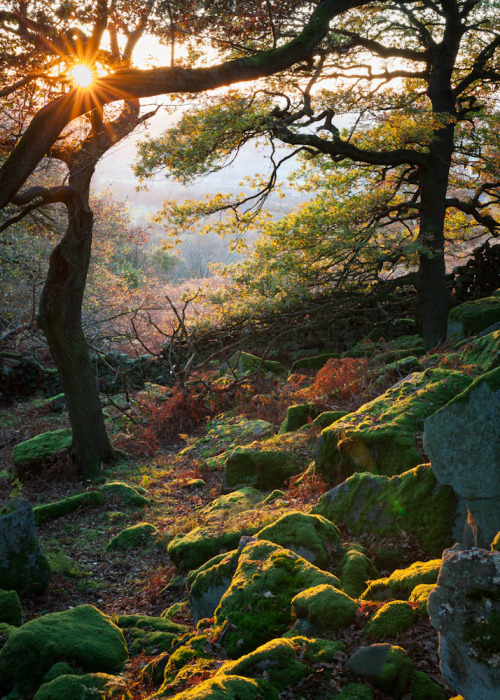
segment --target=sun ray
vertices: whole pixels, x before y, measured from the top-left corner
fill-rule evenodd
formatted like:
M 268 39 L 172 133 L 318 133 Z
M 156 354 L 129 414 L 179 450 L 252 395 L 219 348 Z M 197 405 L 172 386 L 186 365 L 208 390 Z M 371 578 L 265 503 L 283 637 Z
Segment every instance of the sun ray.
M 73 83 L 80 88 L 89 88 L 95 80 L 95 75 L 91 68 L 87 65 L 83 63 L 76 63 L 70 71 L 70 75 Z

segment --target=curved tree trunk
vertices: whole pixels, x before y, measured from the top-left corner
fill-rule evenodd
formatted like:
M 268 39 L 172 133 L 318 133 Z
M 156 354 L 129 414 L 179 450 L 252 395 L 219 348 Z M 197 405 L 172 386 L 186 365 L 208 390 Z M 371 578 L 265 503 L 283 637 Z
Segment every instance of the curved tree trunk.
M 92 476 L 100 472 L 102 464 L 112 460 L 113 452 L 105 427 L 97 384 L 81 322 L 82 303 L 90 258 L 92 238 L 93 216 L 88 203 L 89 185 L 93 167 L 90 172 L 83 177 L 70 178 L 71 195 L 66 203 L 68 214 L 68 227 L 63 238 L 51 254 L 49 271 L 40 301 L 38 323 L 44 332 L 59 372 L 66 399 L 72 428 L 75 460 L 80 471 L 85 475 Z

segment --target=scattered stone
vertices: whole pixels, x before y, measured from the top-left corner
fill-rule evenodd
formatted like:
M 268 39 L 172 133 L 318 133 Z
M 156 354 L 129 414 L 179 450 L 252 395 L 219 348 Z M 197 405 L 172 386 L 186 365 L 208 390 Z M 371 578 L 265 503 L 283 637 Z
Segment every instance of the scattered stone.
M 265 527 L 256 534 L 256 538 L 273 542 L 296 553 L 319 568 L 326 569 L 331 561 L 332 557 L 336 556 L 343 551 L 340 532 L 334 524 L 322 516 L 303 513 L 299 511 L 295 511 L 286 514 L 273 523 Z
M 427 609 L 427 604 L 430 593 L 435 588 L 435 584 L 418 584 L 411 592 L 408 598 L 409 602 L 418 604 L 417 612 L 421 615 L 428 616 Z
M 106 495 L 120 500 L 123 505 L 142 508 L 149 505 L 149 499 L 146 497 L 143 488 L 139 491 L 138 487 L 133 487 L 126 483 L 118 481 L 111 481 L 103 484 L 98 488 Z
M 51 521 L 75 511 L 80 508 L 91 506 L 99 507 L 105 505 L 105 500 L 103 494 L 99 491 L 90 491 L 67 497 L 58 501 L 46 504 L 35 506 L 33 510 L 36 526 Z
M 447 337 L 453 339 L 477 334 L 479 332 L 500 321 L 500 290 L 495 292 L 492 296 L 466 302 L 452 309 L 449 314 Z
M 366 585 L 369 580 L 378 578 L 379 574 L 376 568 L 372 562 L 366 555 L 363 548 L 358 545 L 351 545 L 342 558 L 336 570 L 336 574 L 341 578 L 342 588 L 350 597 L 359 597 L 366 588 Z
M 314 403 L 306 403 L 304 404 L 297 404 L 288 407 L 286 417 L 279 429 L 279 434 L 282 434 L 294 431 L 309 423 L 310 421 L 318 416 L 319 411 Z
M 424 562 L 415 562 L 411 566 L 404 569 L 397 569 L 388 577 L 383 578 L 371 581 L 369 585 L 360 598 L 366 600 L 386 600 L 390 598 L 407 598 L 413 589 L 419 584 L 435 584 L 437 580 L 441 564 L 441 559 Z
M 247 374 L 259 371 L 263 373 L 267 373 L 279 376 L 284 374 L 287 375 L 288 371 L 280 362 L 263 359 L 254 355 L 244 352 L 237 352 L 229 359 L 228 364 L 229 368 L 236 374 Z
M 73 446 L 73 442 L 71 429 L 61 429 L 54 431 L 46 432 L 36 436 L 15 446 L 12 453 L 12 459 L 14 466 L 18 472 L 26 473 L 33 471 L 39 471 L 41 466 L 46 462 L 54 458 L 64 452 L 71 452 Z
M 106 547 L 110 550 L 124 550 L 132 548 L 148 546 L 155 543 L 158 533 L 158 529 L 152 524 L 144 522 L 140 522 L 123 530 L 111 539 Z
M 340 356 L 336 353 L 330 353 L 326 352 L 321 354 L 308 357 L 301 358 L 294 361 L 291 367 L 291 374 L 298 373 L 304 370 L 319 370 L 327 363 L 329 359 L 335 359 Z
M 422 462 L 422 456 L 415 439 L 415 433 L 423 430 L 424 420 L 469 386 L 471 378 L 459 372 L 437 368 L 411 374 L 377 398 L 332 424 L 321 433 L 316 456 L 316 466 L 318 473 L 330 483 L 339 483 L 355 472 L 368 472 L 393 476 L 413 468 Z
M 194 572 L 191 572 L 188 578 L 190 610 L 196 625 L 200 619 L 212 617 L 222 597 L 228 589 L 236 570 L 240 552 L 235 550 L 227 554 L 216 557 Z
M 11 626 L 17 627 L 21 625 L 23 621 L 23 616 L 22 609 L 18 594 L 15 590 L 4 590 L 0 589 L 0 623 L 5 623 Z
M 356 536 L 366 532 L 384 537 L 403 531 L 413 534 L 432 556 L 440 556 L 443 550 L 455 543 L 462 534 L 465 512 L 461 513 L 459 502 L 452 488 L 439 485 L 430 465 L 421 465 L 400 475 L 392 477 L 362 473 L 354 474 L 343 483 L 324 494 L 312 511 L 325 517 L 341 528 L 349 528 Z
M 464 499 L 472 516 L 475 542 L 478 546 L 488 547 L 500 528 L 500 367 L 477 378 L 471 386 L 425 422 L 424 443 L 426 451 L 430 457 L 433 470 L 439 483 L 451 486 L 460 498 Z
M 215 612 L 216 633 L 220 644 L 225 648 L 229 658 L 238 657 L 253 650 L 261 644 L 285 632 L 291 623 L 291 600 L 302 590 L 326 583 L 338 588 L 340 584 L 338 578 L 317 568 L 294 553 L 270 542 L 262 541 L 252 541 L 241 552 L 236 570 L 229 588 L 223 596 Z
M 91 605 L 81 605 L 67 611 L 47 614 L 25 623 L 12 634 L 0 652 L 0 692 L 7 693 L 16 686 L 20 691 L 36 688 L 47 671 L 58 661 L 74 663 L 88 672 L 114 673 L 121 670 L 128 655 L 126 645 L 121 631 L 109 618 Z
M 127 640 L 130 655 L 135 656 L 142 654 L 151 655 L 163 652 L 171 651 L 172 647 L 177 640 L 188 631 L 188 628 L 163 617 L 156 617 L 144 615 L 120 615 L 115 618 L 117 626 L 122 630 Z
M 347 663 L 347 667 L 352 673 L 379 688 L 395 700 L 399 700 L 405 693 L 409 685 L 412 674 L 412 663 L 403 648 L 384 643 L 359 648 L 350 658 Z
M 101 673 L 81 675 L 61 675 L 49 682 L 42 685 L 34 696 L 33 700 L 86 700 L 91 697 L 121 700 L 128 700 L 133 697 L 122 678 Z
M 441 671 L 448 684 L 465 698 L 477 700 L 497 700 L 500 686 L 500 602 L 499 592 L 500 574 L 500 553 L 475 548 L 467 549 L 458 544 L 444 553 L 438 584 L 429 596 L 428 607 L 431 623 L 439 631 L 439 646 Z
M 414 608 L 408 602 L 396 600 L 387 603 L 381 607 L 367 623 L 364 630 L 367 637 L 373 637 L 377 639 L 383 639 L 387 637 L 393 637 L 409 628 L 415 621 L 417 614 Z
M 301 592 L 292 599 L 292 609 L 298 621 L 297 629 L 307 634 L 316 634 L 326 631 L 335 631 L 350 624 L 355 617 L 358 610 L 358 604 L 347 595 L 330 584 L 322 584 L 315 587 L 307 589 Z
M 48 585 L 51 575 L 49 564 L 41 552 L 37 541 L 35 523 L 31 504 L 27 499 L 16 498 L 10 500 L 0 508 L 0 588 L 7 590 L 15 590 L 18 594 L 41 593 Z

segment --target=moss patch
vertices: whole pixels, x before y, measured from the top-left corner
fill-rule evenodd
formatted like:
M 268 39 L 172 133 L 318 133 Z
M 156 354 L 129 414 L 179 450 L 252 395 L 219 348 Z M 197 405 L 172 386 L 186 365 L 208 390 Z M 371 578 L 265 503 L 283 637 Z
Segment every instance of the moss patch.
M 42 685 L 35 695 L 33 700 L 75 700 L 86 700 L 90 698 L 125 700 L 132 698 L 132 694 L 127 688 L 125 682 L 121 678 L 102 673 L 97 674 L 75 675 L 62 675 L 50 682 Z
M 118 481 L 110 481 L 100 486 L 99 489 L 106 495 L 120 500 L 124 506 L 128 506 L 141 508 L 149 505 L 149 499 L 135 488 L 126 483 Z
M 397 569 L 388 577 L 375 580 L 371 582 L 361 597 L 365 600 L 382 600 L 397 597 L 408 597 L 415 587 L 420 584 L 435 584 L 438 576 L 441 565 L 441 559 L 424 562 L 416 562 L 409 567 L 404 569 Z
M 36 525 L 39 525 L 46 522 L 51 521 L 68 514 L 82 507 L 94 506 L 98 507 L 104 505 L 105 501 L 103 494 L 99 491 L 89 491 L 79 494 L 73 495 L 52 503 L 35 506 L 33 510 Z
M 463 335 L 469 336 L 477 333 L 500 321 L 500 295 L 493 295 L 493 296 L 466 302 L 452 309 L 449 315 L 449 320 L 452 333 L 456 334 L 459 329 Z
M 417 614 L 413 607 L 409 605 L 406 601 L 401 601 L 396 600 L 383 605 L 368 622 L 365 627 L 365 632 L 366 636 L 381 640 L 387 637 L 392 637 L 407 629 L 412 625 L 416 618 Z
M 418 604 L 417 611 L 420 615 L 428 616 L 427 609 L 427 602 L 431 591 L 435 588 L 435 584 L 427 584 L 423 583 L 417 585 L 411 592 L 407 600 L 412 603 Z
M 345 553 L 338 566 L 336 573 L 341 579 L 343 589 L 350 597 L 359 597 L 366 587 L 367 581 L 378 577 L 378 573 L 376 568 L 359 546 L 351 548 Z
M 155 526 L 149 523 L 142 522 L 126 528 L 111 539 L 107 546 L 111 550 L 124 550 L 137 547 L 147 546 L 155 542 L 158 530 Z
M 322 584 L 315 587 L 304 590 L 292 599 L 292 608 L 295 615 L 300 621 L 305 620 L 314 633 L 330 630 L 336 630 L 351 624 L 358 610 L 358 604 L 347 595 L 333 586 L 326 584 Z
M 412 663 L 404 650 L 400 647 L 387 644 L 376 644 L 359 648 L 347 662 L 347 667 L 354 675 L 358 676 L 384 691 L 392 698 L 399 700 L 405 693 L 409 685 L 412 674 Z
M 423 459 L 415 441 L 414 432 L 423 431 L 425 419 L 447 403 L 471 383 L 471 378 L 453 370 L 429 369 L 423 372 L 412 374 L 404 381 L 388 390 L 382 395 L 331 425 L 322 432 L 316 457 L 316 467 L 319 474 L 332 483 L 338 483 L 354 472 L 363 471 L 390 476 L 401 473 L 418 465 Z
M 23 620 L 23 616 L 21 604 L 17 592 L 12 590 L 10 591 L 1 590 L 0 588 L 0 623 L 5 623 L 12 626 L 17 627 L 21 625 Z
M 119 628 L 123 631 L 128 643 L 129 652 L 133 657 L 143 653 L 150 655 L 171 650 L 174 643 L 184 634 L 188 631 L 187 627 L 180 625 L 162 617 L 154 617 L 143 615 L 121 615 L 113 618 Z
M 47 460 L 53 457 L 62 450 L 71 451 L 73 446 L 73 442 L 71 429 L 59 429 L 61 430 L 45 432 L 15 446 L 13 450 L 12 457 L 13 464 L 17 469 L 22 468 L 24 471 L 33 469 L 41 465 Z

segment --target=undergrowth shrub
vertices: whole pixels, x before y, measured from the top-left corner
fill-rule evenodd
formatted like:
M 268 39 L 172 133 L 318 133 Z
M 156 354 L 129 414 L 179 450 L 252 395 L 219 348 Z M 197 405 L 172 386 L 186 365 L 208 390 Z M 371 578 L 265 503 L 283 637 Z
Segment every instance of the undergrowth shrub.
M 369 364 L 366 358 L 347 358 L 330 358 L 324 366 L 318 372 L 314 384 L 314 390 L 315 394 L 321 397 L 333 397 L 345 400 L 363 393 L 366 389 L 368 385 L 368 378 Z

